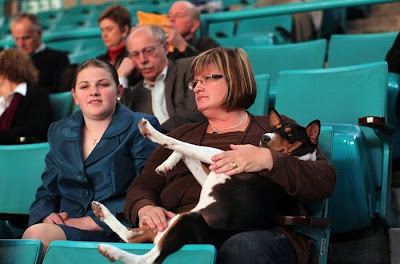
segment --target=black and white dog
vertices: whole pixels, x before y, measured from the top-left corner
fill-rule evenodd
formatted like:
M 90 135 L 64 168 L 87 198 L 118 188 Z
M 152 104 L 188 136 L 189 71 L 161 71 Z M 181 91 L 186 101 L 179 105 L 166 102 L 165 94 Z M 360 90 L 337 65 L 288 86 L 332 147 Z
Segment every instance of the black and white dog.
M 178 250 L 185 244 L 190 243 L 214 244 L 218 246 L 232 234 L 243 231 L 270 228 L 277 214 L 284 214 L 294 208 L 295 202 L 293 198 L 286 194 L 283 188 L 270 180 L 255 173 L 243 173 L 232 176 L 204 171 L 202 163 L 211 164 L 211 157 L 223 151 L 218 149 L 190 144 L 178 140 L 167 136 L 155 130 L 147 120 L 143 119 L 138 123 L 142 135 L 166 148 L 174 150 L 170 157 L 155 170 L 162 175 L 173 168 L 181 159 L 202 187 L 198 205 L 189 212 L 177 215 L 170 220 L 167 228 L 162 232 L 145 227 L 133 229 L 129 229 L 124 226 L 101 204 L 97 202 L 92 202 L 92 207 L 96 215 L 103 221 L 127 243 L 153 242 L 155 246 L 147 253 L 143 255 L 135 255 L 106 244 L 99 244 L 99 251 L 111 261 L 120 260 L 125 263 L 160 263 L 170 254 Z M 269 121 L 274 130 L 261 136 L 260 146 L 267 147 L 304 160 L 315 160 L 318 138 L 320 130 L 320 123 L 317 119 L 313 121 L 305 128 L 296 124 L 282 123 L 281 118 L 277 111 L 271 107 L 269 114 Z

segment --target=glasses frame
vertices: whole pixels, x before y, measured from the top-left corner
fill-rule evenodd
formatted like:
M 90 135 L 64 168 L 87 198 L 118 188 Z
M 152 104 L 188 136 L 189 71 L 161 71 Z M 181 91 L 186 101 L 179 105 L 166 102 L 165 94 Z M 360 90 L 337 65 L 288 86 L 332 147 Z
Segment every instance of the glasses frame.
M 194 79 L 188 83 L 188 88 L 191 90 L 193 90 L 197 85 L 200 82 L 201 85 L 207 84 L 214 80 L 217 80 L 225 77 L 221 74 L 207 74 L 202 76 L 198 79 Z

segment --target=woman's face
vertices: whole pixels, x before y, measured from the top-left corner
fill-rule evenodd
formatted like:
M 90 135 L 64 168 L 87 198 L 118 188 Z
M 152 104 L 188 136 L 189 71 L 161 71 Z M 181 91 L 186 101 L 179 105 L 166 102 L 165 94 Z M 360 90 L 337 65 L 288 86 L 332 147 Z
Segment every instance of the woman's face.
M 99 24 L 101 31 L 101 36 L 105 45 L 108 49 L 110 49 L 118 47 L 123 41 L 126 36 L 127 32 L 122 32 L 120 28 L 117 23 L 116 23 L 112 20 L 108 18 L 104 18 L 106 19 L 101 20 Z M 128 31 L 128 29 L 125 30 Z
M 195 93 L 196 102 L 198 110 L 204 114 L 205 112 L 209 111 L 218 110 L 222 110 L 221 105 L 227 95 L 228 90 L 228 86 L 222 72 L 218 70 L 216 66 L 212 64 L 206 67 L 205 67 L 203 71 L 199 73 L 194 76 L 194 81 L 198 81 L 196 85 L 193 90 Z
M 116 87 L 116 84 L 112 76 L 106 69 L 93 66 L 90 66 L 80 71 L 77 76 L 75 89 L 71 90 L 75 103 L 79 105 L 85 118 L 88 118 L 96 120 L 103 120 L 109 118 L 111 118 L 115 110 L 117 98 L 121 96 L 123 91 L 123 86 Z

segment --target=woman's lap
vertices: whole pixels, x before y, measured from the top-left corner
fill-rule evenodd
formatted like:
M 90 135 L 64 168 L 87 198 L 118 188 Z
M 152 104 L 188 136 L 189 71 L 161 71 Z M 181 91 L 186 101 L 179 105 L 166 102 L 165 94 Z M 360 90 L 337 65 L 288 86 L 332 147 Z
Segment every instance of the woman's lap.
M 76 241 L 89 241 L 110 242 L 116 242 L 120 241 L 120 238 L 115 234 L 109 234 L 104 232 L 96 231 L 91 231 L 83 230 L 76 228 L 68 226 L 62 225 L 58 225 L 63 231 L 65 234 L 67 238 L 67 240 Z
M 236 234 L 224 242 L 218 251 L 217 258 L 217 263 L 220 264 L 227 263 L 231 264 L 240 263 L 250 263 L 254 264 L 261 263 L 265 264 L 268 263 L 297 263 L 297 256 L 294 248 L 290 242 L 285 236 L 274 230 L 259 230 L 255 231 L 249 231 Z

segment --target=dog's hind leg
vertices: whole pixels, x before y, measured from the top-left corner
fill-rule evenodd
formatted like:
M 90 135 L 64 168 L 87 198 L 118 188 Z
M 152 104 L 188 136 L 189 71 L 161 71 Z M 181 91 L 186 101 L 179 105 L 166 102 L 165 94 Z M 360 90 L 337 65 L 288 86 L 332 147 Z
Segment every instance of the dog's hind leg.
M 199 160 L 192 158 L 188 156 L 184 156 L 183 160 L 186 165 L 189 169 L 192 174 L 202 187 L 207 178 L 207 175 L 205 171 L 203 166 Z
M 130 230 L 120 222 L 118 220 L 104 205 L 98 202 L 94 201 L 93 201 L 91 205 L 94 213 L 99 219 L 105 223 L 117 234 L 118 234 L 121 239 L 128 243 L 129 243 L 132 238 L 138 236 L 144 235 L 144 231 L 134 231 Z
M 160 165 L 155 169 L 156 173 L 162 176 L 165 176 L 168 171 L 173 169 L 174 166 L 181 160 L 183 155 L 180 153 L 176 151 L 174 151 L 168 158 L 167 160 L 166 160 Z
M 155 247 L 150 251 L 144 255 L 135 255 L 111 245 L 105 244 L 99 244 L 98 247 L 99 252 L 104 256 L 110 260 L 108 261 L 114 262 L 119 260 L 120 261 L 127 264 L 137 264 L 135 263 L 141 264 L 145 263 L 146 264 L 153 264 L 159 255 L 159 251 L 157 247 Z

